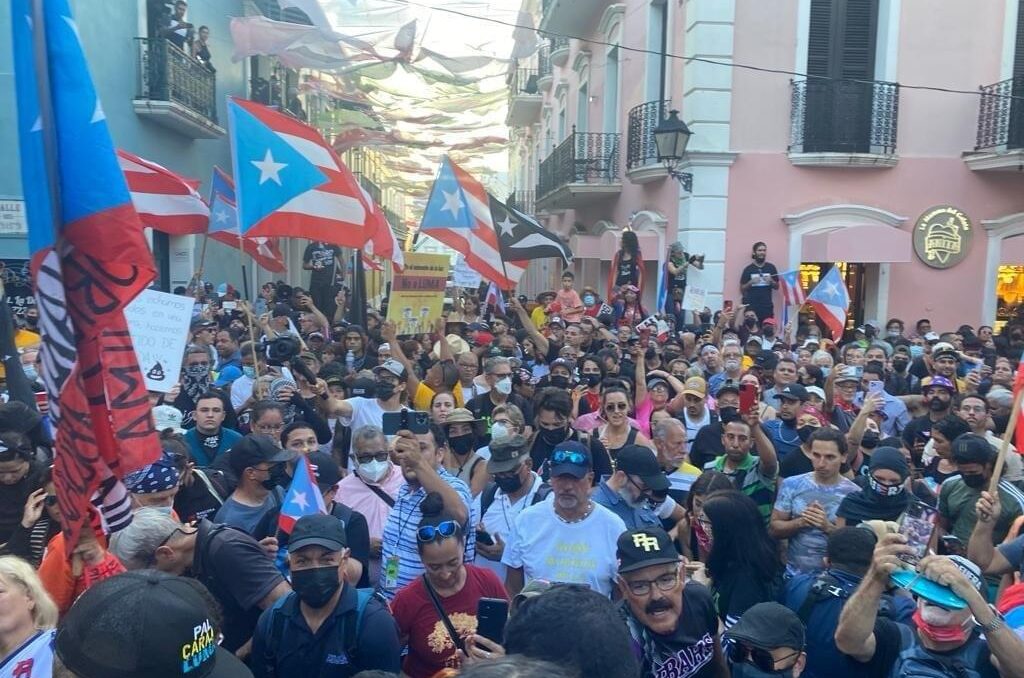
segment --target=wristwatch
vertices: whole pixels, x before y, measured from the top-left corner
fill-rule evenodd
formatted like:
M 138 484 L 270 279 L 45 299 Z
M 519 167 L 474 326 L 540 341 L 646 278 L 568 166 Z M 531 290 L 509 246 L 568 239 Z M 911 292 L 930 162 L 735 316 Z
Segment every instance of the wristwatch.
M 1006 624 L 1004 615 L 993 605 L 989 604 L 988 607 L 994 617 L 986 624 L 980 624 L 975 616 L 974 620 L 975 624 L 979 626 L 985 634 L 989 634 L 1005 626 Z

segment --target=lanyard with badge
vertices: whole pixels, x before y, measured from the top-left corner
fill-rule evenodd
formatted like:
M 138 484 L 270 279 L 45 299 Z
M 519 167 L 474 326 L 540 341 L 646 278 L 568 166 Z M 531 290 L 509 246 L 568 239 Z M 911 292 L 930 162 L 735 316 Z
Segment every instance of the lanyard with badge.
M 387 590 L 392 590 L 398 587 L 398 580 L 400 559 L 397 553 L 388 556 L 384 569 L 384 588 Z M 400 518 L 396 540 L 396 549 L 400 547 L 402 534 L 418 507 L 425 497 L 424 494 L 410 510 L 404 519 Z

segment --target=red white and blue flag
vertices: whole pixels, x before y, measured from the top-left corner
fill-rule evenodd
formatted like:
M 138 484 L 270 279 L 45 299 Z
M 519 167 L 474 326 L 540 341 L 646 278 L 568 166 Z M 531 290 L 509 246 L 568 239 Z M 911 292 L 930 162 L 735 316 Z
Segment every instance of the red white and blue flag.
M 806 296 L 800 282 L 800 270 L 793 270 L 777 274 L 780 284 L 780 290 L 782 294 L 784 307 L 797 306 L 802 306 L 806 301 Z
M 806 298 L 806 302 L 812 306 L 820 319 L 824 322 L 831 332 L 833 339 L 841 336 L 845 328 L 847 312 L 850 304 L 849 296 L 838 266 L 833 265 L 831 269 L 821 278 L 815 287 Z
M 356 178 L 315 129 L 291 117 L 254 102 L 232 97 L 228 103 L 234 179 L 236 183 L 238 222 L 241 235 L 248 237 L 300 237 L 348 247 L 362 249 L 371 234 L 368 219 L 370 211 Z
M 43 374 L 56 434 L 53 475 L 67 544 L 76 544 L 93 501 L 103 505 L 109 531 L 121 528 L 130 520 L 130 511 L 124 511 L 128 497 L 119 478 L 159 458 L 160 452 L 147 394 L 122 310 L 155 278 L 155 266 L 108 130 L 105 115 L 92 81 L 68 0 L 12 0 L 11 9 L 21 174 L 28 220 L 28 237 L 40 314 Z
M 484 304 L 492 306 L 494 310 L 504 315 L 507 313 L 506 308 L 505 301 L 501 291 L 495 284 L 494 282 L 490 282 L 488 288 Z
M 158 164 L 119 149 L 117 153 L 119 164 L 124 173 L 133 204 L 144 226 L 172 235 L 200 234 L 206 232 L 210 217 L 210 208 L 198 193 L 199 181 L 185 178 Z
M 219 167 L 214 167 L 211 185 L 210 209 L 211 213 L 209 235 L 211 239 L 236 249 L 240 248 L 260 266 L 270 272 L 283 273 L 286 269 L 278 238 L 260 237 L 240 237 L 238 231 L 234 183 Z
M 1014 434 L 1014 445 L 1019 453 L 1024 453 L 1024 422 L 1020 419 L 1024 417 L 1024 408 L 1018 408 L 1017 415 L 1018 419 Z M 1018 393 L 1024 388 L 1024 355 L 1023 353 L 1018 364 L 1015 376 L 1013 387 L 1014 402 L 1017 402 Z
M 463 169 L 445 157 L 442 162 L 425 209 L 420 228 L 421 232 L 450 247 L 464 256 L 468 265 L 488 280 L 495 283 L 502 289 L 511 289 L 517 284 L 525 269 L 521 264 L 511 261 L 503 263 L 498 237 L 496 232 L 488 194 L 484 186 Z
M 282 504 L 279 516 L 279 528 L 286 534 L 290 534 L 297 520 L 305 515 L 326 514 L 326 507 L 321 493 L 317 485 L 314 473 L 305 455 L 301 455 L 296 464 L 291 484 Z

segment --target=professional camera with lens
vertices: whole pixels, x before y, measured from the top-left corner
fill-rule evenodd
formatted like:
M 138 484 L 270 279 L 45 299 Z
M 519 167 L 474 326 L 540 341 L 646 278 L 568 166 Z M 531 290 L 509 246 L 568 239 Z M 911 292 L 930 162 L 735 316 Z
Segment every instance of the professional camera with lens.
M 267 359 L 267 364 L 273 366 L 281 366 L 290 365 L 293 360 L 298 357 L 301 350 L 301 344 L 298 338 L 290 335 L 284 335 L 271 340 L 262 342 L 257 346 L 257 350 L 264 351 Z

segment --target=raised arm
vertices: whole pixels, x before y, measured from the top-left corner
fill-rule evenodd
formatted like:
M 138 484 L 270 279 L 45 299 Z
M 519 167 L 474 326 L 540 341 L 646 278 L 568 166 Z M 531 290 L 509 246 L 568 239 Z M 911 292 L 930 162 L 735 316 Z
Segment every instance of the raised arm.
M 407 377 L 406 389 L 410 402 L 414 399 L 420 383 L 420 380 L 416 374 L 411 362 L 402 349 L 397 337 L 396 328 L 395 323 L 388 321 L 383 324 L 381 331 L 381 338 L 390 345 L 391 349 L 392 357 L 400 362 L 404 366 Z
M 549 350 L 549 342 L 538 330 L 530 318 L 529 315 L 515 296 L 511 296 L 509 304 L 519 319 L 527 334 L 536 345 L 539 356 L 540 355 L 546 356 Z
M 773 477 L 778 473 L 778 458 L 774 446 L 760 425 L 758 412 L 751 412 L 743 415 L 744 421 L 746 421 L 751 430 L 755 451 L 760 460 L 761 471 L 764 476 Z
M 646 375 L 645 354 L 644 349 L 638 345 L 629 349 L 635 363 L 635 400 L 634 405 L 637 406 L 647 398 L 648 394 L 646 383 Z

